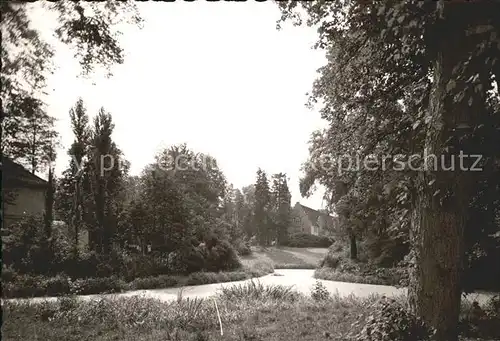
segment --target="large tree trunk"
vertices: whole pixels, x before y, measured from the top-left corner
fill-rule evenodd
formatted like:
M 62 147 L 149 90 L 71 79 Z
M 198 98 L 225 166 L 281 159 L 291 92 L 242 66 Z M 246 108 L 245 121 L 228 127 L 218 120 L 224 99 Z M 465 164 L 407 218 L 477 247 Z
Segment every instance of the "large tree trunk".
M 430 100 L 429 114 L 431 118 L 428 129 L 424 155 L 437 155 L 437 169 L 433 169 L 435 161 L 430 158 L 429 169 L 419 173 L 418 187 L 412 215 L 411 238 L 415 260 L 410 280 L 409 295 L 410 306 L 414 312 L 436 330 L 437 340 L 456 341 L 462 288 L 461 283 L 464 254 L 464 230 L 467 217 L 471 172 L 461 170 L 459 155 L 461 150 L 467 155 L 465 140 L 461 139 L 466 131 L 459 126 L 471 126 L 475 109 L 468 104 L 468 98 L 474 94 L 467 93 L 463 102 L 454 102 L 453 96 L 466 85 L 453 72 L 454 67 L 467 60 L 471 53 L 473 42 L 465 34 L 465 13 L 460 5 L 439 3 L 438 8 L 441 15 L 439 31 L 434 31 L 438 42 L 434 67 L 433 87 Z M 455 170 L 444 170 L 452 164 L 453 157 L 455 164 Z M 470 166 L 471 159 L 464 158 L 464 167 Z M 476 97 L 473 102 L 475 107 L 482 101 Z M 455 88 L 449 85 L 450 80 L 456 83 Z

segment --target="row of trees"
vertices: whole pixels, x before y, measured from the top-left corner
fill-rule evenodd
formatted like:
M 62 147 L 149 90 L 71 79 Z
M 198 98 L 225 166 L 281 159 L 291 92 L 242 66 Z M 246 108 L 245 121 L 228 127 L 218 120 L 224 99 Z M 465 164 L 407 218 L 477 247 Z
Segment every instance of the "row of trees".
M 90 252 L 108 259 L 116 251 L 131 251 L 141 254 L 166 255 L 177 252 L 191 253 L 201 243 L 212 245 L 220 241 L 227 242 L 241 252 L 249 252 L 249 240 L 254 239 L 264 246 L 274 243 L 282 244 L 286 242 L 291 218 L 290 196 L 286 175 L 282 173 L 273 174 L 271 185 L 265 172 L 258 169 L 256 183 L 239 190 L 229 184 L 214 158 L 191 150 L 184 144 L 170 147 L 160 152 L 153 163 L 147 165 L 139 176 L 128 175 L 129 165 L 113 138 L 114 125 L 112 115 L 101 108 L 91 121 L 82 98 L 69 111 L 70 121 L 74 139 L 67 152 L 70 157 L 68 165 L 60 178 L 54 179 L 53 162 L 49 163 L 49 189 L 47 196 L 44 230 L 36 232 L 36 220 L 23 222 L 21 230 L 32 232 L 12 231 L 5 232 L 13 238 L 10 250 L 12 264 L 27 262 L 13 255 L 22 248 L 28 233 L 33 234 L 31 244 L 40 244 L 35 258 L 50 264 L 49 258 L 61 251 L 60 241 L 54 241 L 62 234 L 58 230 L 54 236 L 53 220 L 62 221 L 67 225 L 57 227 L 67 239 L 74 260 L 85 258 Z M 33 157 L 26 159 L 15 153 L 9 155 L 20 163 L 41 165 L 46 146 L 45 141 L 33 140 L 35 153 Z M 52 125 L 39 126 L 36 131 L 41 136 L 54 132 Z M 33 272 L 48 272 L 47 266 L 31 264 Z M 30 271 L 30 264 L 21 265 L 19 271 Z M 59 255 L 64 264 L 67 255 Z M 41 170 L 35 167 L 32 171 Z
M 128 163 L 123 161 L 123 155 L 112 138 L 114 126 L 111 114 L 101 108 L 90 126 L 88 116 L 83 102 L 80 98 L 70 112 L 71 126 L 74 136 L 74 141 L 68 151 L 71 158 L 70 163 L 58 183 L 55 202 L 57 215 L 70 225 L 74 241 L 74 251 L 77 256 L 80 235 L 83 230 L 87 230 L 90 250 L 106 254 L 110 253 L 115 235 L 118 228 L 119 217 L 125 208 L 123 198 L 126 191 L 125 182 L 128 172 Z
M 265 246 L 270 245 L 274 242 L 282 246 L 287 241 L 289 228 L 291 224 L 291 195 L 287 183 L 286 173 L 277 173 L 272 176 L 272 186 L 270 186 L 266 172 L 260 169 L 257 172 L 257 179 L 255 185 L 255 201 L 253 215 L 257 238 L 260 245 Z
M 412 277 L 410 285 L 410 305 L 416 314 L 436 329 L 438 340 L 456 340 L 460 298 L 465 285 L 463 269 L 480 256 L 478 250 L 489 253 L 491 268 L 498 259 L 498 240 L 500 209 L 500 112 L 498 87 L 500 78 L 498 58 L 500 51 L 499 5 L 493 1 L 440 1 L 436 2 L 406 1 L 371 2 L 361 1 L 341 1 L 337 2 L 280 2 L 284 20 L 291 19 L 300 24 L 305 12 L 308 24 L 319 24 L 318 47 L 326 50 L 328 63 L 320 69 L 320 75 L 314 84 L 311 104 L 322 101 L 321 115 L 331 124 L 329 128 L 314 135 L 312 142 L 312 150 L 301 185 L 302 193 L 307 196 L 316 180 L 327 188 L 327 198 L 354 240 L 363 236 L 388 245 L 412 244 Z M 342 156 L 361 157 L 375 156 L 379 161 L 386 155 L 443 155 L 448 165 L 461 151 L 467 155 L 481 155 L 482 172 L 456 170 L 449 171 L 429 168 L 417 173 L 407 168 L 402 171 L 391 170 L 397 158 L 390 158 L 385 171 L 375 171 L 364 168 L 338 172 L 338 168 L 347 169 Z M 471 167 L 475 159 L 465 159 L 465 167 Z
M 69 150 L 71 161 L 60 180 L 53 180 L 53 164 L 59 139 L 54 128 L 54 120 L 47 112 L 42 98 L 46 87 L 46 76 L 52 69 L 53 46 L 46 42 L 30 20 L 32 5 L 16 2 L 4 2 L 2 6 L 2 72 L 2 154 L 28 166 L 33 173 L 43 172 L 49 164 L 49 178 L 52 188 L 47 199 L 48 208 L 54 204 L 56 219 L 65 221 L 70 225 L 73 254 L 78 257 L 79 236 L 88 232 L 90 249 L 104 254 L 109 253 L 113 244 L 135 245 L 144 250 L 145 245 L 156 239 L 156 234 L 172 222 L 192 226 L 188 234 L 201 235 L 209 224 L 214 233 L 227 235 L 233 241 L 256 235 L 262 244 L 269 244 L 273 239 L 281 243 L 285 240 L 290 211 L 289 194 L 284 173 L 272 177 L 272 190 L 264 173 L 257 184 L 235 191 L 228 185 L 219 169 L 164 172 L 153 164 L 147 167 L 139 177 L 128 176 L 128 164 L 112 139 L 113 123 L 111 115 L 102 109 L 91 123 L 81 100 L 70 112 L 74 141 Z M 61 42 L 75 48 L 75 56 L 82 66 L 82 73 L 86 75 L 101 66 L 110 72 L 112 65 L 122 63 L 124 54 L 117 41 L 118 33 L 112 25 L 123 21 L 140 26 L 141 19 L 134 3 L 126 2 L 106 5 L 104 9 L 93 3 L 48 3 L 37 6 L 41 9 L 57 13 L 58 23 L 55 33 Z M 162 154 L 185 153 L 199 163 L 205 156 L 189 151 L 186 146 L 175 146 Z M 52 211 L 48 210 L 46 216 L 47 239 L 49 239 Z M 170 249 L 175 242 L 166 241 L 157 247 Z M 22 69 L 23 78 L 18 77 Z
M 273 240 L 282 245 L 286 240 L 290 222 L 290 195 L 285 174 L 279 173 L 272 176 L 272 186 L 270 186 L 265 172 L 258 169 L 256 184 L 245 187 L 240 191 L 229 184 L 214 158 L 191 150 L 185 145 L 172 146 L 157 155 L 155 162 L 145 167 L 140 176 L 128 176 L 128 162 L 124 161 L 122 153 L 112 140 L 113 124 L 111 115 L 101 108 L 91 125 L 83 102 L 81 98 L 70 111 L 70 115 L 74 141 L 68 151 L 70 163 L 58 183 L 56 194 L 56 213 L 61 220 L 69 223 L 74 242 L 74 253 L 78 253 L 82 231 L 88 231 L 89 249 L 108 255 L 114 242 L 122 247 L 131 246 L 145 253 L 148 248 L 168 252 L 175 250 L 182 242 L 191 238 L 201 240 L 209 233 L 216 235 L 219 239 L 226 239 L 235 245 L 256 236 L 261 245 L 270 245 Z

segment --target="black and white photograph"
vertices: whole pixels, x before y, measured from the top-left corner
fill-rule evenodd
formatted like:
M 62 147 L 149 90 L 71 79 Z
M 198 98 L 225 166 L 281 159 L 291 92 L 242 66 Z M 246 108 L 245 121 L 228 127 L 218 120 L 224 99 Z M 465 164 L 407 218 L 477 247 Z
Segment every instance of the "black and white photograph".
M 2 340 L 13 341 L 500 341 L 500 0 L 153 0 L 45 0 L 35 1 L 1 0 L 1 267 Z

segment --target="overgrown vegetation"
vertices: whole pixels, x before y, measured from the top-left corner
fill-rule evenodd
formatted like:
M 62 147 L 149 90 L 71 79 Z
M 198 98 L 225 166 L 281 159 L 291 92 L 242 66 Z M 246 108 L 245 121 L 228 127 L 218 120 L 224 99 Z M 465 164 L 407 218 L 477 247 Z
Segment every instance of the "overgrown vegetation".
M 382 255 L 389 246 L 402 259 L 411 248 L 410 304 L 416 314 L 435 328 L 439 340 L 456 340 L 460 292 L 488 285 L 492 291 L 500 288 L 498 266 L 494 265 L 499 256 L 500 170 L 498 166 L 500 137 L 499 94 L 500 74 L 498 64 L 500 29 L 498 25 L 500 6 L 496 1 L 469 2 L 465 1 L 398 1 L 370 2 L 353 0 L 325 2 L 287 1 L 277 3 L 282 11 L 281 21 L 290 20 L 297 24 L 319 25 L 317 47 L 326 51 L 327 63 L 319 71 L 319 78 L 314 82 L 309 104 L 321 103 L 321 116 L 328 121 L 328 128 L 315 133 L 311 142 L 310 155 L 301 184 L 302 195 L 308 195 L 316 182 L 328 188 L 325 197 L 338 214 L 344 231 L 350 242 L 350 258 L 356 259 L 358 242 L 367 239 L 376 241 L 372 260 Z M 473 159 L 470 155 L 481 155 L 481 160 Z M 467 269 L 483 269 L 462 271 L 465 263 Z
M 421 321 L 406 310 L 405 297 L 390 299 L 373 296 L 368 298 L 344 297 L 327 295 L 318 287 L 313 289 L 314 297 L 307 297 L 292 291 L 289 287 L 277 286 L 266 287 L 256 281 L 239 286 L 226 287 L 213 299 L 186 299 L 181 296 L 170 303 L 139 297 L 80 300 L 69 297 L 50 302 L 35 303 L 6 301 L 3 305 L 3 319 L 2 336 L 4 340 L 67 340 L 71 341 L 92 340 L 249 340 L 285 340 L 299 338 L 309 340 L 328 339 L 342 341 L 363 341 L 432 340 L 428 336 L 430 329 Z M 464 307 L 461 325 L 472 326 L 471 307 Z M 499 314 L 485 306 L 483 321 L 495 322 Z M 474 334 L 464 329 L 462 335 L 466 340 Z M 220 334 L 220 326 L 217 316 L 217 310 L 221 316 L 223 335 Z M 485 337 L 495 338 L 495 334 L 489 334 Z
M 245 280 L 266 275 L 273 272 L 272 267 L 263 268 L 245 268 L 238 271 L 212 272 L 195 272 L 185 276 L 179 275 L 162 275 L 143 277 L 138 277 L 128 283 L 122 278 L 116 276 L 97 278 L 92 277 L 77 279 L 72 279 L 66 275 L 62 274 L 51 277 L 31 275 L 17 275 L 7 280 L 2 280 L 2 294 L 3 298 L 19 298 L 53 296 L 80 295 L 105 294 L 116 293 L 135 290 L 158 289 L 217 283 L 221 283 Z
M 320 268 L 315 271 L 315 278 L 334 281 L 357 283 L 398 286 L 407 286 L 409 273 L 408 266 L 405 260 L 399 262 L 393 266 L 385 267 L 381 267 L 377 259 L 374 260 L 368 256 L 365 245 L 360 245 L 358 258 L 354 260 L 349 257 L 349 249 L 343 244 L 337 242 L 332 245 L 323 259 L 320 264 Z
M 54 258 L 62 263 L 53 262 L 49 265 L 41 259 L 29 259 L 30 256 L 37 257 L 36 244 L 24 244 L 8 250 L 17 253 L 26 252 L 19 265 L 15 266 L 11 263 L 8 267 L 4 265 L 2 273 L 2 298 L 22 297 L 76 295 L 111 293 L 131 290 L 164 288 L 234 281 L 263 276 L 274 271 L 272 263 L 256 262 L 242 266 L 235 255 L 231 256 L 233 264 L 224 268 L 218 268 L 216 264 L 227 264 L 226 251 L 221 251 L 221 255 L 213 254 L 220 249 L 212 248 L 212 254 L 206 258 L 213 263 L 205 266 L 201 263 L 199 269 L 188 273 L 180 272 L 175 259 L 165 259 L 160 255 L 150 256 L 121 253 L 114 253 L 108 257 L 93 253 L 80 253 L 80 258 Z M 25 271 L 16 272 L 17 268 Z M 29 245 L 28 250 L 22 249 Z M 32 266 L 38 264 L 41 268 Z M 30 232 L 30 229 L 22 231 Z
M 284 245 L 291 247 L 308 248 L 327 248 L 333 243 L 333 239 L 329 237 L 325 236 L 318 236 L 306 233 L 296 233 L 290 235 L 288 239 Z
M 284 243 L 287 238 L 288 221 L 290 213 L 290 195 L 286 182 L 286 175 L 281 173 L 273 176 L 273 187 L 265 193 L 255 192 L 253 185 L 240 191 L 229 184 L 213 157 L 190 150 L 185 144 L 169 147 L 158 153 L 155 162 L 147 166 L 140 177 L 128 175 L 129 164 L 113 139 L 114 124 L 111 114 L 101 108 L 91 124 L 83 101 L 79 99 L 70 112 L 71 126 L 75 139 L 68 151 L 70 162 L 62 177 L 53 184 L 53 168 L 49 169 L 50 178 L 46 212 L 43 217 L 27 216 L 23 219 L 2 229 L 3 249 L 3 268 L 11 275 L 4 295 L 37 295 L 46 292 L 55 293 L 60 287 L 60 294 L 70 292 L 65 277 L 77 282 L 81 292 L 94 292 L 100 288 L 106 292 L 125 287 L 122 282 L 130 283 L 139 278 L 148 278 L 149 285 L 173 282 L 160 276 L 187 277 L 190 284 L 203 284 L 263 274 L 248 268 L 243 276 L 239 257 L 251 254 L 250 239 L 257 239 L 265 246 L 275 242 Z M 256 217 L 263 208 L 267 218 L 260 224 Z M 262 208 L 257 201 L 262 195 L 269 199 Z M 222 271 L 231 272 L 227 275 L 200 275 L 200 273 L 218 273 Z M 31 283 L 37 278 L 44 284 L 34 289 Z M 58 224 L 52 222 L 57 216 Z
M 473 316 L 465 325 L 459 325 L 460 292 L 478 289 L 499 290 L 500 226 L 500 133 L 499 4 L 495 1 L 398 1 L 370 2 L 357 0 L 321 2 L 281 1 L 282 19 L 320 25 L 317 46 L 327 51 L 327 61 L 312 89 L 311 104 L 322 102 L 321 114 L 330 127 L 313 135 L 310 155 L 301 184 L 301 193 L 308 196 L 316 181 L 327 187 L 326 199 L 339 216 L 343 241 L 349 246 L 349 255 L 339 255 L 332 247 L 316 276 L 339 280 L 393 283 L 407 280 L 406 268 L 410 268 L 410 312 L 387 301 L 356 336 L 347 335 L 343 324 L 334 331 L 344 339 L 427 339 L 428 325 L 434 327 L 437 339 L 455 341 L 460 326 L 464 334 L 492 336 L 498 323 L 495 301 L 487 310 L 472 306 Z M 49 186 L 44 217 L 30 217 L 1 231 L 4 250 L 2 278 L 8 295 L 117 291 L 130 283 L 142 287 L 171 284 L 181 277 L 192 283 L 218 281 L 232 276 L 219 271 L 228 271 L 236 277 L 243 277 L 237 255 L 249 255 L 251 237 L 262 246 L 319 244 L 319 239 L 289 235 L 290 199 L 286 175 L 278 172 L 269 179 L 265 171 L 259 168 L 255 185 L 236 191 L 227 182 L 215 159 L 182 145 L 164 149 L 139 177 L 128 176 L 128 163 L 113 139 L 114 120 L 102 107 L 91 123 L 81 99 L 69 113 L 75 139 L 68 151 L 73 158 L 53 189 L 53 167 L 49 167 Z M 53 163 L 58 142 L 53 120 L 40 99 L 53 50 L 32 28 L 26 3 L 2 1 L 2 110 L 3 154 L 25 164 L 35 174 Z M 63 43 L 76 45 L 76 56 L 86 74 L 97 64 L 107 67 L 124 61 L 114 28 L 125 12 L 136 25 L 140 20 L 131 2 L 107 2 L 101 11 L 92 3 L 61 2 L 45 5 L 58 16 L 57 36 Z M 66 301 L 45 321 L 33 320 L 27 308 L 8 304 L 18 330 L 7 335 L 12 338 L 76 338 L 83 325 L 95 327 L 84 331 L 85 338 L 143 338 L 139 327 L 130 333 L 122 312 L 148 310 L 109 303 L 74 304 Z M 255 321 L 269 309 L 288 309 L 297 320 L 291 322 L 281 315 L 271 320 L 294 335 L 319 339 L 318 330 L 306 331 L 316 321 L 302 314 L 320 310 L 328 316 L 330 307 L 304 301 L 290 302 L 277 288 L 262 297 L 279 297 L 286 302 L 266 303 L 226 319 L 232 322 L 253 311 Z M 133 328 L 145 323 L 150 339 L 159 336 L 209 338 L 202 334 L 192 335 L 189 328 L 201 328 L 210 314 L 198 315 L 205 303 L 194 300 L 176 310 L 188 314 L 177 319 L 184 335 L 164 331 L 172 316 L 138 317 Z M 429 154 L 441 160 L 460 159 L 460 171 L 430 167 Z M 281 336 L 279 329 L 244 330 L 239 337 L 251 339 Z M 466 167 L 481 167 L 481 172 L 463 171 L 462 155 L 481 155 L 481 159 L 468 158 Z M 354 158 L 371 161 L 371 167 L 350 167 Z M 255 296 L 264 289 L 254 286 L 236 292 Z M 52 228 L 54 216 L 66 223 L 59 229 Z M 25 336 L 21 326 L 34 327 Z M 319 323 L 333 328 L 331 319 Z M 74 311 L 76 315 L 57 314 L 61 311 Z M 80 247 L 83 232 L 89 239 Z M 323 297 L 318 285 L 315 298 Z M 296 263 L 285 263 L 278 266 L 293 267 Z M 48 335 L 47 324 L 56 331 Z M 418 160 L 404 159 L 419 154 Z M 331 337 L 330 328 L 322 337 Z

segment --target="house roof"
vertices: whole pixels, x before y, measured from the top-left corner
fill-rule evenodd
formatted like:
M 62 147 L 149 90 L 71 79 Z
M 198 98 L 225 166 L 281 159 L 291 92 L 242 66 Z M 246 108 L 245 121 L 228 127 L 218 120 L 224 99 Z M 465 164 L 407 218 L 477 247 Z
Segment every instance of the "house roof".
M 5 188 L 24 188 L 22 187 L 35 188 L 46 187 L 48 184 L 48 182 L 39 177 L 25 169 L 22 165 L 18 164 L 9 158 L 7 157 L 2 157 L 1 161 L 0 168 L 2 179 L 2 187 Z
M 327 214 L 313 209 L 303 205 L 299 203 L 296 204 L 305 212 L 305 213 L 313 225 L 316 225 L 319 217 L 324 217 L 328 222 L 329 223 L 333 224 L 334 222 L 334 217 L 331 216 Z

